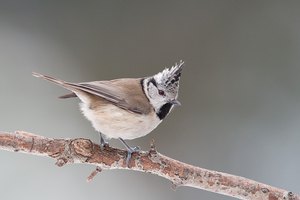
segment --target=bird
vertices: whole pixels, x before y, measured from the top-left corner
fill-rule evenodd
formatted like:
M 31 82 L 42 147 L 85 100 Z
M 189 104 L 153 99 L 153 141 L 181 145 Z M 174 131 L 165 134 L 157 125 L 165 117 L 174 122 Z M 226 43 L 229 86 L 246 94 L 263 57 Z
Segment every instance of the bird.
M 31 72 L 33 76 L 47 80 L 72 92 L 58 98 L 64 99 L 76 97 L 80 98 L 80 108 L 82 113 L 91 123 L 94 128 L 100 135 L 100 144 L 101 150 L 108 144 L 107 139 L 119 139 L 125 147 L 127 151 L 126 165 L 127 167 L 133 153 L 140 151 L 140 147 L 131 147 L 124 140 L 130 140 L 145 136 L 154 130 L 168 115 L 174 107 L 181 105 L 178 99 L 179 84 L 182 71 L 184 65 L 184 61 L 180 60 L 180 62 L 154 75 L 140 78 L 122 78 L 109 80 L 75 83 L 69 82 L 35 72 Z

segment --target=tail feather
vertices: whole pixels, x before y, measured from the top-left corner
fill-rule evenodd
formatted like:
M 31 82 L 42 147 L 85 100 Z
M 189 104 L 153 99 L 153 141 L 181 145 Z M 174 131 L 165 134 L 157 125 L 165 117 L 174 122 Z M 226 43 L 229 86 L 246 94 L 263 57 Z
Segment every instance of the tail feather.
M 53 77 L 41 74 L 34 72 L 32 72 L 32 75 L 36 77 L 41 78 L 48 81 L 53 83 L 66 89 L 72 91 L 72 93 L 64 95 L 58 98 L 66 99 L 64 98 L 79 97 L 83 102 L 87 102 L 89 101 L 87 97 L 87 95 L 81 95 L 79 94 L 86 93 L 91 93 L 92 95 L 91 91 L 85 88 L 81 88 L 78 84 L 74 83 L 67 82 Z
M 77 87 L 70 85 L 71 83 L 58 79 L 57 79 L 53 77 L 41 74 L 34 72 L 32 72 L 32 75 L 38 78 L 41 78 L 48 81 L 60 86 L 68 90 L 72 91 L 72 93 L 70 94 L 64 95 L 58 98 L 63 98 L 61 99 L 67 98 L 74 97 L 78 96 L 73 92 L 77 89 L 75 88 Z
M 57 97 L 63 99 L 69 98 L 76 97 L 77 97 L 77 96 L 74 92 L 72 93 L 71 93 Z
M 64 86 L 65 86 L 66 82 L 62 80 L 57 79 L 49 76 L 40 74 L 35 72 L 32 72 L 32 75 L 36 77 L 44 79 L 59 85 Z

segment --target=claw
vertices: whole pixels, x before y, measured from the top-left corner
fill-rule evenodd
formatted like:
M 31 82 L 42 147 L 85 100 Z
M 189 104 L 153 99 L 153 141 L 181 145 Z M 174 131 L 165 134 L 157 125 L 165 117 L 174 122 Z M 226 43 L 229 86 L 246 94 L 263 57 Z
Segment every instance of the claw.
M 136 147 L 132 147 L 132 148 L 134 152 L 138 152 L 142 149 L 138 146 L 134 146 Z
M 107 142 L 102 142 L 104 143 L 100 143 L 100 148 L 102 152 L 106 146 L 109 146 L 109 143 Z

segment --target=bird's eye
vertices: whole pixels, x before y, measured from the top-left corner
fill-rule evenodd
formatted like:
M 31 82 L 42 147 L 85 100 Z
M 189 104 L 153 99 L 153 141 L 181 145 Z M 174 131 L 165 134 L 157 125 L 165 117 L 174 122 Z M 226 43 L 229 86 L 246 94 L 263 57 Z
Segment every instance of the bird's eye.
M 164 96 L 165 96 L 165 92 L 162 90 L 158 90 L 159 95 Z

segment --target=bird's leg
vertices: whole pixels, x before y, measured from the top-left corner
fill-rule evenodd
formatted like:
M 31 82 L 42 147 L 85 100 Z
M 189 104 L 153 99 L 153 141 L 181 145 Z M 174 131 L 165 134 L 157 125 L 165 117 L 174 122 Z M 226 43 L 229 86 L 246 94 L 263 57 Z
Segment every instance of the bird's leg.
M 101 132 L 99 132 L 100 134 L 100 147 L 102 151 L 106 145 L 108 146 L 109 145 L 108 142 L 106 142 Z
M 137 147 L 131 147 L 121 138 L 119 138 L 119 139 L 124 146 L 126 147 L 127 151 L 127 152 L 126 164 L 127 168 L 132 155 L 132 153 L 137 152 L 141 151 L 140 150 L 140 147 L 136 146 Z

